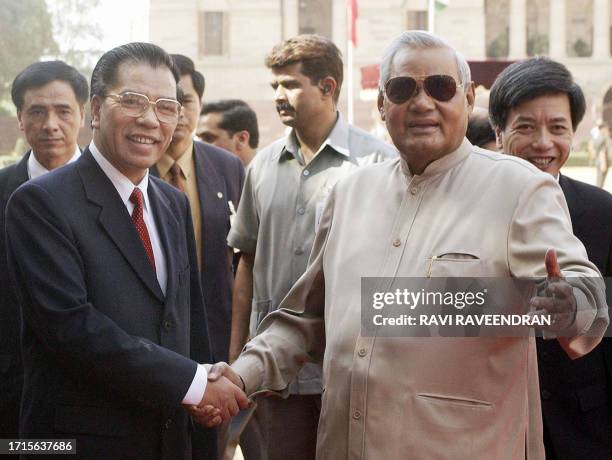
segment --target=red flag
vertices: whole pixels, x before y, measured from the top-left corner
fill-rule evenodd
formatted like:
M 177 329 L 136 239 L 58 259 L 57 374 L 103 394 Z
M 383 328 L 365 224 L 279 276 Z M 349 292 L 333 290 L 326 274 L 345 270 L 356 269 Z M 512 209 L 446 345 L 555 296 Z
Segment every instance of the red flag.
M 357 0 L 346 0 L 347 2 L 348 34 L 348 39 L 352 42 L 355 47 L 357 46 L 357 37 L 356 22 L 358 15 L 358 9 Z

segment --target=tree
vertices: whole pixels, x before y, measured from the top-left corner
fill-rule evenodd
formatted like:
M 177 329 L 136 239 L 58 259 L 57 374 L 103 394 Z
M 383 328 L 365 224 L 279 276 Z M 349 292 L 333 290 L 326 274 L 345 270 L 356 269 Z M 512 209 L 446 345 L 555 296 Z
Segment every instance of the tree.
M 101 42 L 102 34 L 95 17 L 100 1 L 96 0 L 50 0 L 48 5 L 53 25 L 53 34 L 58 46 L 56 57 L 75 67 L 85 76 L 89 77 L 95 64 L 103 51 L 97 47 Z
M 9 100 L 10 86 L 16 75 L 28 65 L 39 60 L 44 56 L 52 56 L 57 54 L 59 49 L 52 33 L 52 21 L 46 5 L 45 0 L 0 0 L 0 44 L 0 102 Z M 0 113 L 7 111 L 4 105 L 0 104 Z

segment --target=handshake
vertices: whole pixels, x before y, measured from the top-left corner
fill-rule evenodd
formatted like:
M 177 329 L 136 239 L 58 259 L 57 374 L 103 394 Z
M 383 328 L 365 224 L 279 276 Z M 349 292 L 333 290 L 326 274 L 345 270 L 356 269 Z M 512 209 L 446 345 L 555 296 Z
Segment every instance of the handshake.
M 219 425 L 223 422 L 227 422 L 241 410 L 249 407 L 250 403 L 244 392 L 244 384 L 239 375 L 235 373 L 227 363 L 223 362 L 219 362 L 211 367 L 208 372 L 208 382 L 201 402 L 197 405 L 187 406 L 187 410 L 193 419 L 202 426 L 209 427 L 214 427 Z

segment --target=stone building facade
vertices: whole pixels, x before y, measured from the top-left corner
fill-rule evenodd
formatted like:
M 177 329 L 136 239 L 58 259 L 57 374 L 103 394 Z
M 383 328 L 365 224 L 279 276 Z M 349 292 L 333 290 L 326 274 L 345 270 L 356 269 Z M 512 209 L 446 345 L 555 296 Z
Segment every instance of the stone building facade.
M 347 55 L 347 17 L 346 0 L 150 0 L 150 40 L 173 52 L 189 55 L 207 78 L 205 100 L 232 97 L 246 99 L 258 113 L 262 130 L 262 144 L 281 134 L 283 129 L 275 114 L 269 82 L 270 75 L 263 63 L 264 57 L 277 42 L 300 33 L 317 33 L 330 37 Z M 547 55 L 566 64 L 584 89 L 589 107 L 587 116 L 578 133 L 578 141 L 586 136 L 595 118 L 604 116 L 612 126 L 612 69 L 610 28 L 612 13 L 611 0 L 449 0 L 447 7 L 436 12 L 434 28 L 436 32 L 451 42 L 470 60 L 504 59 L 514 60 L 537 54 Z M 361 89 L 361 67 L 378 63 L 384 47 L 402 30 L 428 27 L 427 0 L 359 0 L 359 14 L 357 22 L 358 43 L 354 51 L 355 123 L 368 130 L 374 124 L 373 101 Z M 340 109 L 346 111 L 346 81 L 340 103 Z

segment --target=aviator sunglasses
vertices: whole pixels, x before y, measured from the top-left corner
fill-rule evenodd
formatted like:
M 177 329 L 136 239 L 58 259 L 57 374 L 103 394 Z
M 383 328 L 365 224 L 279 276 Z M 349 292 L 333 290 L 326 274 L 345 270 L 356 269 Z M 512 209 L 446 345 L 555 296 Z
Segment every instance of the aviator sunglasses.
M 388 80 L 385 84 L 384 91 L 388 99 L 395 104 L 402 104 L 409 100 L 415 93 L 420 82 L 422 82 L 422 86 L 426 94 L 438 101 L 442 102 L 446 102 L 453 98 L 459 85 L 453 77 L 449 75 L 431 75 L 424 77 L 419 77 L 415 78 L 406 76 L 395 77 Z

